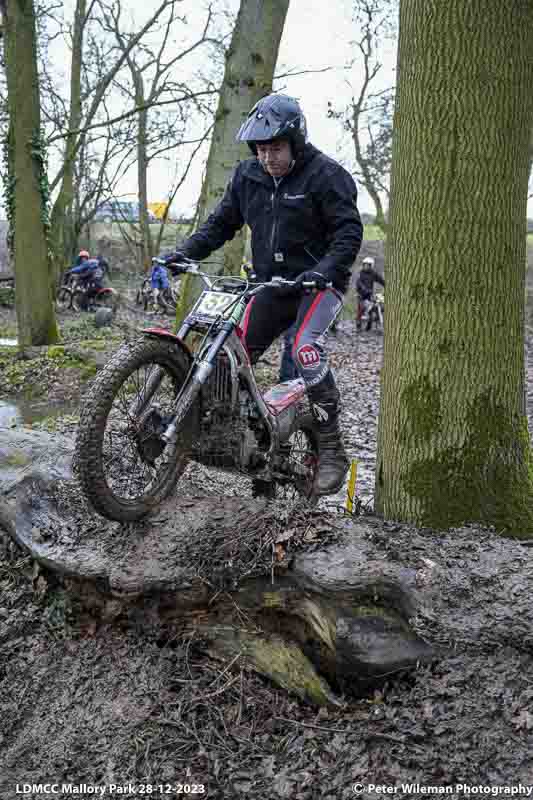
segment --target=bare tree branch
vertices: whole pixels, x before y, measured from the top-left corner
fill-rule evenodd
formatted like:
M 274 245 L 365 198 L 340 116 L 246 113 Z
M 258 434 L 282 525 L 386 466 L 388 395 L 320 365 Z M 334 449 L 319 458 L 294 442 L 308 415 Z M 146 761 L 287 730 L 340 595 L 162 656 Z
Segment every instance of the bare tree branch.
M 133 116 L 144 110 L 159 106 L 165 106 L 173 104 L 177 104 L 203 96 L 210 96 L 216 93 L 217 89 L 204 90 L 163 101 L 159 101 L 152 103 L 144 103 L 112 119 L 85 126 L 77 130 L 55 135 L 47 140 L 48 146 L 56 141 L 64 138 L 71 133 L 80 134 L 100 128 L 110 126 Z

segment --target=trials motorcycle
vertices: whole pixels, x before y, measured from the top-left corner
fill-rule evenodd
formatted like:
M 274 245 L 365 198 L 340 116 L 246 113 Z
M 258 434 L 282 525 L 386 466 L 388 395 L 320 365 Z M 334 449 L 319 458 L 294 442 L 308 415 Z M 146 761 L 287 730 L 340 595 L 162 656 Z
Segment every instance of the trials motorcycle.
M 365 330 L 370 331 L 373 325 L 378 332 L 383 332 L 384 308 L 384 297 L 383 293 L 374 293 L 369 300 L 362 301 L 364 307 L 361 322 L 365 323 Z
M 75 462 L 83 492 L 96 511 L 109 519 L 125 522 L 137 521 L 156 509 L 174 490 L 189 460 L 249 477 L 267 496 L 294 499 L 301 495 L 313 502 L 313 483 L 318 461 L 318 445 L 305 399 L 305 387 L 301 378 L 281 383 L 262 393 L 257 385 L 249 356 L 243 341 L 243 322 L 249 302 L 270 283 L 251 283 L 247 278 L 217 277 L 203 273 L 196 262 L 188 261 L 180 270 L 203 280 L 204 290 L 176 334 L 161 328 L 145 328 L 140 339 L 122 346 L 96 378 L 84 402 L 76 439 Z M 273 280 L 286 287 L 295 286 L 295 281 Z M 317 284 L 308 281 L 301 290 L 314 290 Z

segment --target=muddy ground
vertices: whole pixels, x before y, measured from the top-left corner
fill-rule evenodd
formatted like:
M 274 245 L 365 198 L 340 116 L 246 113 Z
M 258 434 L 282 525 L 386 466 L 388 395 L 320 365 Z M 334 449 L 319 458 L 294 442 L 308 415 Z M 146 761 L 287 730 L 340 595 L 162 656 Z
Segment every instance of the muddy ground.
M 381 689 L 362 697 L 344 696 L 344 709 L 319 711 L 298 702 L 256 675 L 233 670 L 209 657 L 201 641 L 182 638 L 157 620 L 103 622 L 89 613 L 49 574 L 44 574 L 4 536 L 0 541 L 0 799 L 15 800 L 25 783 L 54 782 L 86 786 L 76 796 L 91 797 L 90 787 L 117 785 L 133 784 L 122 796 L 140 798 L 148 794 L 139 784 L 155 785 L 152 795 L 176 797 L 192 792 L 220 800 L 248 797 L 266 800 L 281 798 L 339 800 L 356 796 L 361 783 L 396 787 L 396 797 L 423 796 L 423 790 L 401 785 L 452 786 L 451 797 L 470 796 L 456 785 L 491 787 L 533 785 L 533 547 L 498 538 L 494 532 L 473 527 L 443 533 L 384 523 L 370 516 L 352 521 L 386 558 L 416 569 L 421 578 L 438 586 L 435 601 L 414 620 L 418 631 L 438 652 L 434 663 L 406 676 L 392 676 Z M 372 492 L 382 339 L 373 333 L 357 335 L 348 321 L 328 345 L 345 401 L 343 424 L 348 449 L 360 459 L 359 494 L 369 502 Z M 218 472 L 191 476 L 198 492 L 244 495 L 247 487 Z M 528 414 L 533 431 L 533 331 L 528 331 Z M 344 492 L 322 503 L 331 514 L 343 513 Z M 75 424 L 75 403 L 69 420 L 62 417 L 55 423 L 68 431 Z M 368 789 L 358 796 L 377 797 L 376 790 Z M 277 355 L 273 350 L 270 360 L 275 373 Z M 74 378 L 71 387 L 86 385 Z M 25 797 L 39 796 L 30 788 Z

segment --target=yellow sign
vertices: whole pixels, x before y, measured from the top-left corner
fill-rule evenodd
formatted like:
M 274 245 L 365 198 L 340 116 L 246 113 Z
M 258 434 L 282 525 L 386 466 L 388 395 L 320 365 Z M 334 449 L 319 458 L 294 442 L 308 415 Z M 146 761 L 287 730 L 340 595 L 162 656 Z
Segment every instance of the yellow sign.
M 165 213 L 168 207 L 168 203 L 164 202 L 154 202 L 148 204 L 148 209 L 159 219 L 163 219 Z
M 358 463 L 355 459 L 351 461 L 350 475 L 347 490 L 346 508 L 349 513 L 353 513 L 353 508 L 355 496 L 356 483 L 357 477 L 357 467 Z

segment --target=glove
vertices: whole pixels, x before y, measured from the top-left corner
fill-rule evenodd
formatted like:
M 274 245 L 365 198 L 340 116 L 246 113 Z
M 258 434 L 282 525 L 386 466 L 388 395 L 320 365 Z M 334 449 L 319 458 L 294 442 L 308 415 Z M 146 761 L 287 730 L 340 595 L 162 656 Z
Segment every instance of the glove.
M 315 271 L 306 271 L 297 276 L 295 283 L 295 288 L 304 289 L 303 284 L 309 282 L 316 282 L 316 289 L 320 291 L 325 290 L 331 283 L 322 273 Z
M 162 256 L 162 260 L 164 260 L 165 264 L 169 269 L 173 275 L 181 274 L 187 271 L 187 266 L 182 263 L 187 258 L 182 251 L 176 251 L 176 252 Z

